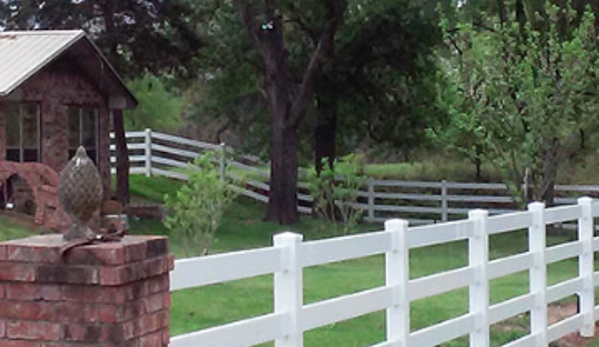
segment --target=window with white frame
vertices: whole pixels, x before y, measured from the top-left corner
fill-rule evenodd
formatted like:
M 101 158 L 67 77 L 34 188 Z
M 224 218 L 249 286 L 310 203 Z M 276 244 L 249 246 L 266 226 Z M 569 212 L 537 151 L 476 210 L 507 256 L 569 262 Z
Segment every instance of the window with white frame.
M 77 148 L 82 144 L 87 151 L 87 155 L 97 164 L 98 160 L 98 109 L 94 108 L 78 107 L 72 106 L 68 108 L 68 144 L 69 158 L 73 157 Z
M 28 102 L 19 103 L 15 102 L 5 104 L 6 130 L 6 159 L 10 161 L 23 162 L 29 162 L 40 161 L 41 157 L 40 136 L 40 130 L 41 126 L 40 117 L 40 108 L 38 103 Z

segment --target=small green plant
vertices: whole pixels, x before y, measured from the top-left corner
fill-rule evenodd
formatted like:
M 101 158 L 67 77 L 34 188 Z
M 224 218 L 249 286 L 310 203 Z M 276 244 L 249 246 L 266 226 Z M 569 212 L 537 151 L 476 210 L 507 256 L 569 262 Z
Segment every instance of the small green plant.
M 196 158 L 194 162 L 187 171 L 188 182 L 179 189 L 175 194 L 165 196 L 165 204 L 169 212 L 164 225 L 171 231 L 171 235 L 181 238 L 184 252 L 187 256 L 202 255 L 208 254 L 213 245 L 216 231 L 220 224 L 224 212 L 237 196 L 230 186 L 228 181 L 221 179 L 218 167 L 211 153 L 207 153 Z
M 349 155 L 333 162 L 333 166 L 329 165 L 328 158 L 323 158 L 323 167 L 319 175 L 315 170 L 310 171 L 309 180 L 309 189 L 311 194 L 314 198 L 314 209 L 320 216 L 329 221 L 334 222 L 340 222 L 343 226 L 343 233 L 347 235 L 352 231 L 360 220 L 363 211 L 355 206 L 359 193 L 359 189 L 363 186 L 365 181 L 364 174 L 364 164 L 362 158 L 356 155 Z

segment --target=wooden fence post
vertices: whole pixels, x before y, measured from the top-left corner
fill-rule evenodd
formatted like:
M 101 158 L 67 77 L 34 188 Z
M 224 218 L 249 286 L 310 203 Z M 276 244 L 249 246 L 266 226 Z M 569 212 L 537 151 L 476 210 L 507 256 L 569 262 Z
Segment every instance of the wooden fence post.
M 374 219 L 375 195 L 374 183 L 374 179 L 370 176 L 367 181 L 368 195 L 368 219 L 371 221 L 375 220 Z
M 399 219 L 392 219 L 385 222 L 385 230 L 391 233 L 391 247 L 390 251 L 386 253 L 386 286 L 392 288 L 392 305 L 386 309 L 386 334 L 387 342 L 391 342 L 390 346 L 399 347 L 404 347 L 408 345 L 410 330 L 410 301 L 408 293 L 409 283 L 409 255 L 408 232 L 408 221 Z
M 536 346 L 547 346 L 547 330 L 548 326 L 547 307 L 547 299 L 546 295 L 547 287 L 547 280 L 546 259 L 545 255 L 546 249 L 546 230 L 544 218 L 545 203 L 535 202 L 528 205 L 528 209 L 532 214 L 532 226 L 528 228 L 529 251 L 533 256 L 533 265 L 529 270 L 529 275 L 530 291 L 534 297 L 534 303 L 530 318 L 531 324 L 531 334 L 536 340 Z
M 224 142 L 219 145 L 220 146 L 220 150 L 219 167 L 220 178 L 223 182 L 226 178 L 226 146 Z
M 274 236 L 274 246 L 283 248 L 283 270 L 274 274 L 274 312 L 287 315 L 285 331 L 286 332 L 284 337 L 275 341 L 275 347 L 303 347 L 303 332 L 301 329 L 301 312 L 303 308 L 303 274 L 299 256 L 299 250 L 303 237 L 302 235 L 290 232 L 285 232 Z
M 144 144 L 145 142 L 145 173 L 146 177 L 151 177 L 152 173 L 152 130 L 148 128 L 145 131 Z
M 473 210 L 468 213 L 469 218 L 474 224 L 474 232 L 473 236 L 469 238 L 469 266 L 475 270 L 474 283 L 469 286 L 469 312 L 475 315 L 476 328 L 470 335 L 470 347 L 487 347 L 490 345 L 489 314 L 489 288 L 488 265 L 489 239 L 487 225 L 488 211 L 484 210 Z
M 582 245 L 582 251 L 579 257 L 579 275 L 582 280 L 582 290 L 579 294 L 579 313 L 583 315 L 583 325 L 580 331 L 581 336 L 588 337 L 594 336 L 595 325 L 594 316 L 595 301 L 594 298 L 594 255 L 593 240 L 594 236 L 593 225 L 592 206 L 593 200 L 588 197 L 583 197 L 578 199 L 578 203 L 581 208 L 581 217 L 578 221 L 578 238 Z
M 447 187 L 447 181 L 442 179 L 441 184 L 441 218 L 443 222 L 449 221 L 448 220 L 448 207 L 447 194 L 448 196 Z

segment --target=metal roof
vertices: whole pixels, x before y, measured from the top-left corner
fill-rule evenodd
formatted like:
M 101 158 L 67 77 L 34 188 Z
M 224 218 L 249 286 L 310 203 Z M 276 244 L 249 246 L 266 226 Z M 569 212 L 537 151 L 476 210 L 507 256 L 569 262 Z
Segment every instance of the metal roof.
M 83 67 L 90 72 L 90 77 L 106 79 L 106 89 L 107 94 L 125 96 L 128 100 L 128 107 L 134 107 L 138 102 L 115 71 L 98 49 L 82 30 L 47 30 L 45 31 L 14 31 L 0 32 L 0 97 L 7 96 L 43 68 L 64 54 L 68 52 L 70 57 L 74 58 L 81 57 L 80 62 Z M 103 66 L 107 66 L 110 73 L 99 76 L 89 64 L 88 60 L 90 54 L 97 55 Z M 84 57 L 80 52 L 87 51 Z

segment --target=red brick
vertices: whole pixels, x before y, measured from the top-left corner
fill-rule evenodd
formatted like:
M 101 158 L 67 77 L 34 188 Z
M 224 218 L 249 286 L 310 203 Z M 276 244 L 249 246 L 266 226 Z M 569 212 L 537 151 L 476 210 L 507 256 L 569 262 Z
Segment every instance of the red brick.
M 99 283 L 98 269 L 93 266 L 56 265 L 38 265 L 36 273 L 36 279 L 38 283 L 49 283 L 72 284 L 95 284 Z
M 0 283 L 0 299 L 4 299 L 6 295 L 5 290 L 5 285 L 2 283 Z
M 143 315 L 143 305 L 141 301 L 137 300 L 135 301 L 129 302 L 123 305 L 119 309 L 118 314 L 118 318 L 120 322 L 132 320 Z
M 164 237 L 158 237 L 150 239 L 146 242 L 147 248 L 147 258 L 151 258 L 168 255 L 168 239 Z
M 118 343 L 124 341 L 122 329 L 119 325 L 93 325 L 72 324 L 65 326 L 64 341 L 70 341 L 79 342 L 96 343 L 96 346 L 104 345 L 104 343 Z
M 140 339 L 140 347 L 159 347 L 163 345 L 162 338 L 162 331 L 156 331 L 158 332 L 151 333 L 147 335 L 142 336 Z
M 29 283 L 7 283 L 5 287 L 7 299 L 37 301 L 56 301 L 60 300 L 60 286 L 56 285 L 48 285 Z
M 17 320 L 36 320 L 60 323 L 93 322 L 97 321 L 97 314 L 96 309 L 93 305 L 69 303 L 65 302 L 38 302 L 0 301 L 0 312 L 2 312 L 2 318 Z
M 88 265 L 121 265 L 125 263 L 125 250 L 123 246 L 118 243 L 112 243 L 105 245 L 95 245 L 76 248 L 69 252 L 66 258 L 66 261 L 71 264 Z
M 140 347 L 140 340 L 141 339 L 137 338 L 126 342 L 125 347 Z
M 148 333 L 153 332 L 168 327 L 169 319 L 169 315 L 167 310 L 161 311 L 146 315 L 140 317 L 137 324 L 136 335 L 144 335 Z
M 36 269 L 34 265 L 26 264 L 4 262 L 0 264 L 0 281 L 10 281 L 31 282 L 35 281 Z
M 98 322 L 103 323 L 115 323 L 123 321 L 120 317 L 120 311 L 123 309 L 117 306 L 102 306 L 104 307 L 99 307 L 97 308 L 98 314 Z
M 125 296 L 126 292 L 124 287 L 119 287 L 84 286 L 77 285 L 62 285 L 61 300 L 72 302 L 89 302 L 107 304 L 117 304 L 125 302 Z
M 139 336 L 137 333 L 137 320 L 133 320 L 127 322 L 122 325 L 123 329 L 123 336 L 126 341 L 131 340 Z
M 8 244 L 7 249 L 7 260 L 16 262 L 37 263 L 57 263 L 60 259 L 60 249 L 57 247 L 49 247 L 46 245 L 36 246 L 25 243 L 23 244 Z
M 125 251 L 125 259 L 126 263 L 138 262 L 143 260 L 147 258 L 147 247 L 145 243 L 139 243 L 137 244 L 129 244 L 124 247 Z
M 175 266 L 175 256 L 172 254 L 171 253 L 168 257 L 168 269 L 169 271 L 173 271 Z
M 170 292 L 165 292 L 163 297 L 164 301 L 164 307 L 166 308 L 170 308 L 171 306 L 171 296 Z
M 116 267 L 102 267 L 100 270 L 100 284 L 110 286 L 121 285 L 145 279 L 151 277 L 163 274 L 168 271 L 166 266 L 168 266 L 166 257 L 160 257 Z
M 60 302 L 58 303 L 51 303 L 46 305 L 49 307 L 41 318 L 42 320 L 54 322 L 69 323 L 73 323 L 84 322 L 88 323 L 93 322 L 97 322 L 97 309 L 93 304 L 77 303 Z
M 141 300 L 143 304 L 143 314 L 151 313 L 162 309 L 165 308 L 165 304 L 164 295 L 163 293 L 157 293 L 159 294 L 154 294 L 150 296 L 148 296 L 142 299 Z
M 39 343 L 40 342 L 35 341 L 17 340 L 6 340 L 0 339 L 0 346 L 3 347 L 41 347 Z M 61 346 L 59 347 L 63 347 L 65 346 Z M 45 347 L 47 346 L 42 346 Z
M 60 324 L 49 323 L 45 322 L 18 321 L 14 322 L 8 322 L 6 328 L 6 334 L 9 339 L 40 340 L 59 341 L 62 337 L 62 329 Z
M 169 277 L 168 272 L 159 276 L 153 277 L 144 281 L 144 287 L 143 296 L 148 295 L 155 293 L 169 291 Z
M 5 337 L 6 329 L 6 321 L 2 319 L 0 319 L 0 339 L 4 337 Z
M 168 287 L 165 287 L 165 280 L 160 276 L 154 276 L 140 281 L 136 281 L 120 287 L 122 288 L 125 296 L 126 301 L 133 301 L 138 299 L 155 293 L 164 291 L 168 290 Z
M 170 342 L 170 332 L 168 328 L 162 330 L 162 340 L 163 346 L 169 346 Z
M 7 258 L 7 249 L 8 245 L 4 243 L 0 243 L 0 261 L 5 261 Z

